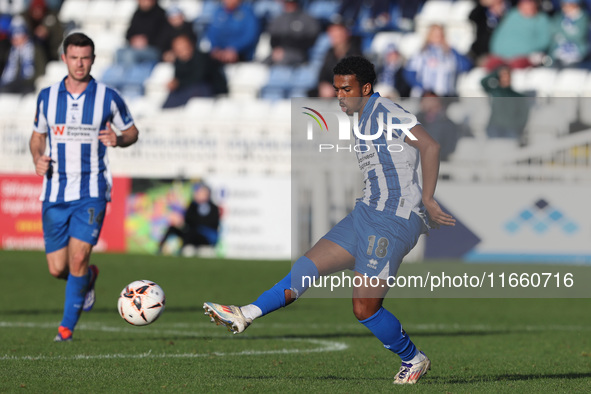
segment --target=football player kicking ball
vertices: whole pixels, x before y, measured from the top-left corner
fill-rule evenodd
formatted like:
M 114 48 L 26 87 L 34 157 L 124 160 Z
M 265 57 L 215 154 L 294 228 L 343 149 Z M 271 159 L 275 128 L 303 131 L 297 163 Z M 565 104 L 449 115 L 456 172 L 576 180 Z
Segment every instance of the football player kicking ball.
M 404 256 L 414 247 L 420 235 L 426 232 L 429 226 L 454 225 L 455 220 L 441 209 L 434 197 L 439 168 L 439 145 L 429 135 L 422 126 L 417 124 L 409 131 L 417 138 L 413 141 L 399 130 L 393 131 L 393 141 L 403 146 L 402 152 L 391 153 L 375 147 L 388 145 L 385 133 L 376 139 L 356 142 L 365 144 L 368 151 L 357 153 L 365 183 L 364 196 L 358 200 L 353 211 L 334 227 L 307 252 L 295 262 L 289 274 L 251 304 L 242 307 L 221 305 L 209 302 L 204 303 L 205 312 L 217 323 L 222 324 L 235 333 L 241 333 L 256 319 L 293 302 L 307 290 L 302 277 L 316 278 L 346 269 L 353 269 L 356 276 L 378 277 L 380 285 L 376 287 L 369 286 L 373 281 L 363 281 L 364 285 L 353 288 L 353 311 L 359 322 L 368 328 L 383 344 L 385 348 L 399 355 L 403 363 L 393 381 L 397 384 L 415 384 L 430 368 L 431 362 L 423 352 L 418 350 L 403 329 L 398 319 L 381 305 L 388 290 L 386 278 L 395 276 Z M 342 110 L 349 115 L 359 113 L 359 131 L 365 135 L 375 135 L 382 123 L 377 119 L 388 119 L 384 115 L 407 113 L 401 107 L 373 92 L 373 87 L 376 77 L 373 64 L 362 57 L 347 57 L 335 65 L 333 85 Z M 418 171 L 419 159 L 422 169 L 422 190 L 418 183 Z
M 93 40 L 81 33 L 73 33 L 64 39 L 62 59 L 67 66 L 68 74 L 64 79 L 41 91 L 38 96 L 34 128 L 30 141 L 30 148 L 37 175 L 44 177 L 41 198 L 42 204 L 42 220 L 46 255 L 49 271 L 54 277 L 67 280 L 63 317 L 55 338 L 56 342 L 70 341 L 81 312 L 91 310 L 95 301 L 94 286 L 99 272 L 96 266 L 89 264 L 92 248 L 97 242 L 101 231 L 107 203 L 110 199 L 112 182 L 107 153 L 107 147 L 124 147 L 134 144 L 138 138 L 138 131 L 123 100 L 116 91 L 93 79 L 90 73 L 95 58 Z M 122 132 L 119 136 L 111 129 L 111 122 Z M 49 140 L 49 153 L 45 156 L 46 140 Z

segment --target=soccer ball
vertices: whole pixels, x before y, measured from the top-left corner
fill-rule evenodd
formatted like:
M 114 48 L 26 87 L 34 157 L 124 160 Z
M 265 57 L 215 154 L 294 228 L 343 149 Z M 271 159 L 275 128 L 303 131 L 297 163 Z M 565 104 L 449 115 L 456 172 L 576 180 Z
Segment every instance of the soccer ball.
M 122 318 L 128 323 L 138 326 L 147 325 L 158 319 L 165 307 L 165 295 L 161 287 L 154 282 L 147 280 L 139 280 L 131 283 L 124 288 L 121 293 L 118 300 L 118 310 Z

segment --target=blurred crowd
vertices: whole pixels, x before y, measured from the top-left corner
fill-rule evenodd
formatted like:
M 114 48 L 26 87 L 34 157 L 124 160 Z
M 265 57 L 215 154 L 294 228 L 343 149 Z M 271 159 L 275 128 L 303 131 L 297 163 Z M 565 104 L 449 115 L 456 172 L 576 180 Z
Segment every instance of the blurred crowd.
M 273 81 L 261 89 L 261 96 L 271 98 L 284 98 L 302 94 L 303 88 L 308 96 L 332 96 L 331 68 L 342 57 L 355 54 L 364 54 L 372 58 L 378 68 L 380 86 L 393 95 L 420 97 L 425 91 L 444 96 L 455 96 L 457 75 L 475 66 L 482 66 L 491 72 L 504 65 L 511 69 L 530 67 L 589 67 L 589 15 L 591 0 L 476 0 L 469 16 L 475 27 L 475 40 L 467 53 L 461 53 L 449 44 L 443 24 L 429 27 L 424 43 L 417 52 L 404 59 L 395 43 L 388 45 L 384 53 L 370 53 L 371 41 L 377 33 L 385 31 L 413 31 L 415 18 L 424 5 L 425 0 L 368 0 L 364 1 L 290 0 L 202 0 L 212 11 L 188 21 L 178 3 L 171 1 L 165 9 L 155 0 L 137 0 L 137 8 L 129 22 L 125 47 L 118 49 L 110 67 L 102 79 L 129 94 L 142 94 L 141 85 L 158 61 L 174 63 L 175 77 L 168 85 L 171 95 L 164 105 L 170 107 L 182 105 L 192 96 L 211 97 L 229 92 L 224 73 L 224 64 L 252 61 L 261 33 L 270 35 L 270 55 L 263 61 L 272 68 L 284 69 L 283 75 L 291 75 L 300 68 L 308 74 L 305 85 L 290 90 L 289 80 L 284 84 Z M 59 21 L 61 0 L 16 0 L 0 4 L 0 54 L 1 88 L 3 92 L 27 93 L 33 91 L 35 78 L 43 74 L 47 62 L 59 59 L 59 45 L 66 31 L 77 28 L 71 21 Z
M 467 51 L 454 48 L 446 38 L 446 25 L 434 24 L 428 27 L 421 46 L 405 58 L 396 42 L 390 42 L 380 54 L 371 51 L 372 41 L 377 34 L 388 31 L 411 33 L 417 28 L 416 21 L 427 0 L 256 0 L 203 0 L 202 14 L 193 19 L 187 18 L 178 2 L 169 0 L 164 8 L 157 0 L 139 0 L 126 32 L 126 45 L 116 49 L 112 63 L 99 78 L 128 96 L 144 95 L 143 84 L 159 61 L 172 63 L 175 77 L 166 84 L 169 94 L 163 104 L 164 109 L 182 106 L 194 97 L 215 97 L 229 92 L 225 65 L 253 62 L 262 33 L 270 38 L 268 56 L 257 61 L 269 67 L 269 81 L 259 90 L 259 96 L 268 100 L 303 96 L 333 97 L 332 68 L 344 56 L 364 54 L 376 64 L 379 91 L 392 97 L 455 97 L 458 75 L 475 67 L 484 67 L 489 74 L 481 84 L 491 96 L 519 95 L 507 86 L 499 91 L 499 80 L 510 81 L 510 72 L 517 68 L 544 67 L 562 68 L 567 67 L 591 68 L 589 53 L 589 16 L 591 0 L 475 0 L 468 17 L 474 26 L 474 41 Z M 59 46 L 64 34 L 83 27 L 59 18 L 63 0 L 12 0 L 0 2 L 0 92 L 27 94 L 36 90 L 35 80 L 44 73 L 47 63 L 59 59 Z M 501 133 L 494 126 L 491 137 Z

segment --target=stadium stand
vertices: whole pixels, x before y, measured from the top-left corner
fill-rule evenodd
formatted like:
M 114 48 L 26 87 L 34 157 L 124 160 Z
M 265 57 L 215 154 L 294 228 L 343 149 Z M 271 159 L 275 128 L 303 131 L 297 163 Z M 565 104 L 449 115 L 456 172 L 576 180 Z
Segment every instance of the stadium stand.
M 208 173 L 288 173 L 290 169 L 290 98 L 305 96 L 316 84 L 318 70 L 330 45 L 327 34 L 320 34 L 310 52 L 310 63 L 300 67 L 270 66 L 264 63 L 271 51 L 270 39 L 264 28 L 266 22 L 282 10 L 275 0 L 250 1 L 263 29 L 258 42 L 253 61 L 226 65 L 225 70 L 230 93 L 213 99 L 192 98 L 182 109 L 160 110 L 167 93 L 166 85 L 173 75 L 172 64 L 161 62 L 152 69 L 137 73 L 135 82 L 141 89 L 128 92 L 127 102 L 144 136 L 134 149 L 114 151 L 112 160 L 128 164 L 113 167 L 135 176 L 169 176 L 179 174 L 202 176 Z M 587 97 L 591 96 L 591 75 L 586 68 L 557 68 L 538 67 L 513 71 L 513 88 L 532 97 L 531 114 L 525 131 L 527 147 L 505 146 L 502 150 L 522 152 L 519 161 L 537 154 L 547 157 L 568 157 L 568 149 L 586 143 L 584 135 L 591 139 L 586 131 L 571 135 L 572 123 L 591 124 L 591 117 Z M 391 44 L 395 45 L 406 60 L 420 50 L 427 30 L 432 23 L 444 24 L 449 44 L 466 55 L 474 38 L 475 28 L 467 18 L 475 3 L 470 0 L 428 0 L 416 16 L 413 30 L 397 29 L 395 25 L 398 10 L 392 8 L 393 22 L 384 29 L 375 31 L 362 31 L 366 55 L 377 60 Z M 456 86 L 459 99 L 448 107 L 447 114 L 453 121 L 466 127 L 472 136 L 461 138 L 450 162 L 442 166 L 442 172 L 452 177 L 471 177 L 483 161 L 498 157 L 488 151 L 500 149 L 501 142 L 489 149 L 485 130 L 490 110 L 487 97 L 480 83 L 486 72 L 482 67 L 476 67 L 458 77 Z M 85 31 L 95 40 L 97 57 L 93 73 L 96 78 L 108 82 L 116 51 L 125 45 L 125 31 L 137 4 L 136 0 L 65 0 L 58 15 L 69 31 Z M 0 96 L 0 172 L 30 172 L 30 160 L 26 146 L 31 128 L 35 96 L 4 95 Z M 160 4 L 164 9 L 174 4 L 181 8 L 201 39 L 200 48 L 207 48 L 204 32 L 218 3 L 214 0 L 161 0 Z M 307 12 L 326 24 L 334 19 L 340 2 L 332 0 L 303 0 Z M 65 67 L 59 62 L 49 62 L 43 76 L 36 81 L 37 90 L 64 77 Z M 549 142 L 557 137 L 566 142 L 559 148 L 553 147 Z M 11 12 L 18 12 L 18 2 L 14 2 Z M 407 102 L 409 109 L 417 108 L 416 103 Z M 359 18 L 367 17 L 367 12 L 362 11 Z M 514 154 L 512 164 L 519 164 Z M 583 165 L 589 165 L 588 156 Z M 357 25 L 364 26 L 361 19 Z

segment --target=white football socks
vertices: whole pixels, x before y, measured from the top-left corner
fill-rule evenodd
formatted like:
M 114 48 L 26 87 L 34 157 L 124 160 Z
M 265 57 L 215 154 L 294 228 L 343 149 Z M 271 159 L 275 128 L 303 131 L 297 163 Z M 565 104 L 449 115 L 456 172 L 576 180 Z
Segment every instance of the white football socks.
M 251 304 L 248 305 L 240 307 L 241 311 L 245 318 L 252 321 L 257 318 L 262 316 L 262 311 L 258 306 Z
M 413 358 L 409 361 L 407 363 L 413 364 L 413 365 L 422 361 L 427 357 L 421 352 L 417 349 L 417 352 Z

